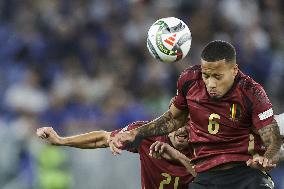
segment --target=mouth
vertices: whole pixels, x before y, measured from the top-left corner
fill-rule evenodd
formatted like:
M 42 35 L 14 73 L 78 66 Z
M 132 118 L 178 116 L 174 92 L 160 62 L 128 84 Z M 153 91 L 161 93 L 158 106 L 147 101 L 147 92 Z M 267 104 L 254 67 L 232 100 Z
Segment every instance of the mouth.
M 175 136 L 178 142 L 182 143 L 188 140 L 188 135 L 186 134 L 180 133 L 182 134 L 176 134 Z
M 212 91 L 210 91 L 208 92 L 211 97 L 216 97 L 220 96 L 218 92 Z
M 217 91 L 212 90 L 207 92 L 211 95 L 217 95 L 218 94 Z

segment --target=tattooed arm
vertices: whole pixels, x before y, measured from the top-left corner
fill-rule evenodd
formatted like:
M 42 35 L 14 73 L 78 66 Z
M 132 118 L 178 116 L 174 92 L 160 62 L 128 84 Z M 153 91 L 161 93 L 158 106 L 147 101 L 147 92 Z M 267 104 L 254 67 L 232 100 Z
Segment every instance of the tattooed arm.
M 277 123 L 274 119 L 272 122 L 272 123 L 258 130 L 259 135 L 260 135 L 262 140 L 266 146 L 267 148 L 267 149 L 264 155 L 265 158 L 271 159 L 278 153 L 281 146 L 281 137 Z
M 187 120 L 188 113 L 186 112 L 181 111 L 177 109 L 173 104 L 168 111 L 163 114 L 163 115 L 148 123 L 143 126 L 136 129 L 137 138 L 138 137 L 144 138 L 148 137 L 165 135 L 170 133 L 178 129 L 184 125 Z
M 248 160 L 247 163 L 248 166 L 259 169 L 263 171 L 269 171 L 276 167 L 277 162 L 279 161 L 280 155 L 279 148 L 280 150 L 281 144 L 281 137 L 277 123 L 274 119 L 270 124 L 258 130 L 259 135 L 260 135 L 262 140 L 267 148 L 266 153 L 262 156 L 256 156 L 251 159 Z
M 146 124 L 136 129 L 134 129 L 128 132 L 119 133 L 114 137 L 110 139 L 113 144 L 113 148 L 111 148 L 112 153 L 115 154 L 120 154 L 121 152 L 120 148 L 124 145 L 132 144 L 144 138 L 150 137 L 157 136 L 165 135 L 170 133 L 185 125 L 185 124 L 187 120 L 188 113 L 189 112 L 180 110 L 177 108 L 172 104 L 167 112 L 166 112 L 161 116 Z

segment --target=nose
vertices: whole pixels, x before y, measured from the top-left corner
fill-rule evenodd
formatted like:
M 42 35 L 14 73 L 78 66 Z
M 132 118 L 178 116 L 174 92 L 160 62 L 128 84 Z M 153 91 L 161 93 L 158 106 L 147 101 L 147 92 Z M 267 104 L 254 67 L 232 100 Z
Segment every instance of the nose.
M 207 84 L 208 88 L 213 89 L 217 87 L 217 84 L 215 79 L 211 78 L 209 78 L 208 81 L 208 86 Z

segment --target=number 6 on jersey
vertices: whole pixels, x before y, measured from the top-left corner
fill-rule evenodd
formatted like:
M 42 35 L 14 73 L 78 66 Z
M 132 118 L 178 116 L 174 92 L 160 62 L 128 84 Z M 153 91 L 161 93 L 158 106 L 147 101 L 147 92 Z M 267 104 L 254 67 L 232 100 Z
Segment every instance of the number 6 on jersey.
M 210 113 L 208 127 L 208 132 L 211 134 L 217 134 L 219 130 L 219 124 L 218 122 L 213 120 L 214 118 L 216 119 L 220 119 L 220 115 L 213 113 L 211 115 Z

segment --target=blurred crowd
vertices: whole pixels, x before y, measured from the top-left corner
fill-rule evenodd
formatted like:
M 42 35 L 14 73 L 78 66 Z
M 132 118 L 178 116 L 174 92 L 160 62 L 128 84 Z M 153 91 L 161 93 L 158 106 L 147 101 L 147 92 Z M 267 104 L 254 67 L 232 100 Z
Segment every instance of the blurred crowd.
M 68 135 L 101 129 L 110 130 L 122 127 L 133 121 L 151 119 L 165 111 L 171 98 L 175 93 L 177 79 L 182 70 L 189 66 L 200 62 L 200 53 L 204 45 L 215 38 L 231 42 L 237 48 L 237 60 L 242 71 L 249 75 L 264 86 L 273 104 L 275 113 L 284 112 L 284 34 L 284 0 L 117 0 L 80 0 L 74 1 L 60 0 L 0 0 L 0 7 L 0 135 L 0 187 L 6 189 L 21 188 L 52 189 L 71 188 L 83 181 L 75 180 L 73 166 L 91 168 L 84 162 L 92 162 L 83 158 L 94 158 L 80 155 L 85 152 L 63 149 L 63 151 L 42 145 L 35 137 L 35 129 L 44 126 L 51 126 L 62 135 Z M 192 47 L 187 57 L 182 61 L 172 64 L 163 64 L 151 57 L 146 47 L 147 30 L 156 19 L 175 16 L 187 23 L 192 33 Z M 277 186 L 284 188 L 283 178 L 280 182 L 281 174 L 276 174 Z M 76 155 L 80 156 L 81 161 L 68 157 Z M 94 183 L 85 188 L 97 188 Z M 58 185 L 54 186 L 49 185 L 57 180 Z M 92 174 L 91 170 L 80 170 L 84 173 L 88 172 Z

